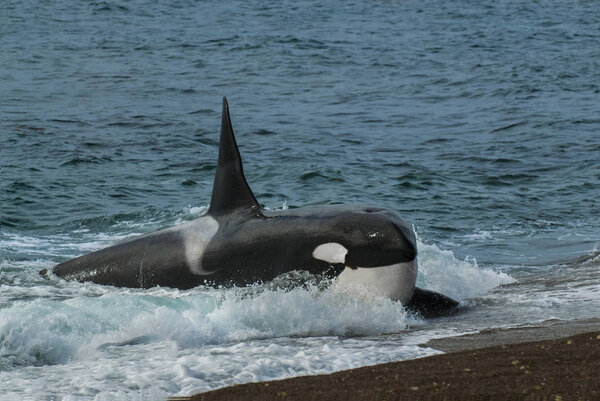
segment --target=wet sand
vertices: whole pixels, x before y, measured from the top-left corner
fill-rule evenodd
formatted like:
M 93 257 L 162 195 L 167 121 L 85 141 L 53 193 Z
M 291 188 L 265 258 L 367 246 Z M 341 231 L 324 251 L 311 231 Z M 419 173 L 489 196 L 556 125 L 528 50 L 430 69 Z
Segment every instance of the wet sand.
M 324 375 L 299 377 L 275 381 L 237 385 L 200 394 L 190 397 L 174 397 L 169 400 L 217 401 L 234 400 L 315 400 L 536 400 L 600 400 L 600 331 L 597 327 L 598 322 L 594 320 L 582 326 L 566 328 L 562 325 L 555 328 L 533 329 L 498 331 L 431 341 L 427 345 L 450 353 L 412 360 L 365 367 Z M 592 327 L 595 331 L 557 339 L 542 339 L 556 336 L 585 327 Z M 543 340 L 532 342 L 520 342 L 525 338 L 537 338 Z M 502 345 L 486 346 L 495 341 L 501 341 Z

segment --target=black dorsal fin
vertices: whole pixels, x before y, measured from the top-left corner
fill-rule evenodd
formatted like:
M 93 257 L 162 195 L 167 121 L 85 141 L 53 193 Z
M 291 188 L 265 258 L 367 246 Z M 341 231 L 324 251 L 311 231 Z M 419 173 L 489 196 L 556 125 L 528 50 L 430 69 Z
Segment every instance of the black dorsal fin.
M 213 188 L 212 196 L 210 206 L 208 213 L 215 215 L 222 215 L 233 211 L 237 209 L 245 209 L 258 211 L 260 207 L 245 178 L 243 171 L 242 162 L 235 138 L 230 118 L 228 104 L 226 98 L 223 98 L 222 121 L 220 138 L 218 163 Z

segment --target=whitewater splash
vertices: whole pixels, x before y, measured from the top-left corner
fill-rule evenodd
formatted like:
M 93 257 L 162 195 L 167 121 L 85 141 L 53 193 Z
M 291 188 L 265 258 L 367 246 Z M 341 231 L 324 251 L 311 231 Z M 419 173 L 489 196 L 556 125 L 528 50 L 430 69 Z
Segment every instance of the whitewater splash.
M 143 291 L 113 289 L 101 295 L 93 285 L 73 285 L 72 297 L 63 300 L 53 299 L 50 290 L 48 296 L 14 302 L 10 307 L 0 312 L 0 350 L 2 375 L 0 382 L 17 399 L 29 391 L 60 396 L 71 394 L 98 399 L 112 395 L 122 398 L 163 398 L 168 394 L 197 392 L 234 383 L 327 372 L 370 364 L 427 355 L 433 351 L 413 346 L 382 346 L 379 339 L 364 340 L 346 336 L 361 336 L 405 330 L 412 320 L 399 304 L 383 299 L 366 301 L 317 289 L 313 287 L 288 290 L 265 290 L 250 295 L 243 289 L 198 289 L 187 291 L 156 289 Z M 79 297 L 74 294 L 76 287 L 81 291 Z
M 363 297 L 333 290 L 314 280 L 303 278 L 303 285 L 292 287 L 272 283 L 245 288 L 214 289 L 201 287 L 186 291 L 163 288 L 145 290 L 117 288 L 59 280 L 46 281 L 36 276 L 40 267 L 49 267 L 53 262 L 49 260 L 5 262 L 1 289 L 3 307 L 0 313 L 0 386 L 8 391 L 2 399 L 21 399 L 33 394 L 45 394 L 60 399 L 164 399 L 167 395 L 196 393 L 236 383 L 324 373 L 372 364 L 413 358 L 438 353 L 431 349 L 419 347 L 401 335 L 416 327 L 426 327 L 427 322 L 407 312 L 401 304 L 384 298 Z M 472 260 L 460 261 L 450 252 L 419 242 L 421 268 L 418 282 L 420 286 L 447 293 L 461 301 L 480 295 L 512 280 L 508 275 L 480 268 Z M 36 244 L 53 253 L 55 240 L 31 239 Z M 10 237 L 11 244 L 29 239 Z
M 461 301 L 481 296 L 501 285 L 514 283 L 515 279 L 505 273 L 488 268 L 483 268 L 479 266 L 474 258 L 467 257 L 464 261 L 457 259 L 451 250 L 443 250 L 432 244 L 425 244 L 419 241 L 418 245 L 419 253 L 419 258 L 426 262 L 420 264 L 417 286 L 435 291 Z

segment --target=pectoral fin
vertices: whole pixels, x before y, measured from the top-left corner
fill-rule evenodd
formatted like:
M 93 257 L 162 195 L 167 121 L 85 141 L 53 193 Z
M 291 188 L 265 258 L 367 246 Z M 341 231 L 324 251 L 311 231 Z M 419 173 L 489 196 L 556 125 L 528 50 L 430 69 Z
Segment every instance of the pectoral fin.
M 459 303 L 456 301 L 444 295 L 428 290 L 422 289 L 415 287 L 414 292 L 412 297 L 406 306 L 410 310 L 415 312 L 426 318 L 447 316 L 457 312 Z

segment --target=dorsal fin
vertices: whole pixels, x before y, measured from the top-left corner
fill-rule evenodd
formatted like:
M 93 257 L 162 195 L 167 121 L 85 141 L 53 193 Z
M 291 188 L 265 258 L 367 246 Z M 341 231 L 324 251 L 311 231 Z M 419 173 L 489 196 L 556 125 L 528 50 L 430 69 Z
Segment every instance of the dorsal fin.
M 222 122 L 220 138 L 218 163 L 213 188 L 211 201 L 208 213 L 215 215 L 220 215 L 228 213 L 238 209 L 245 209 L 258 211 L 260 207 L 245 178 L 243 171 L 242 162 L 235 138 L 230 118 L 227 100 L 223 96 Z

